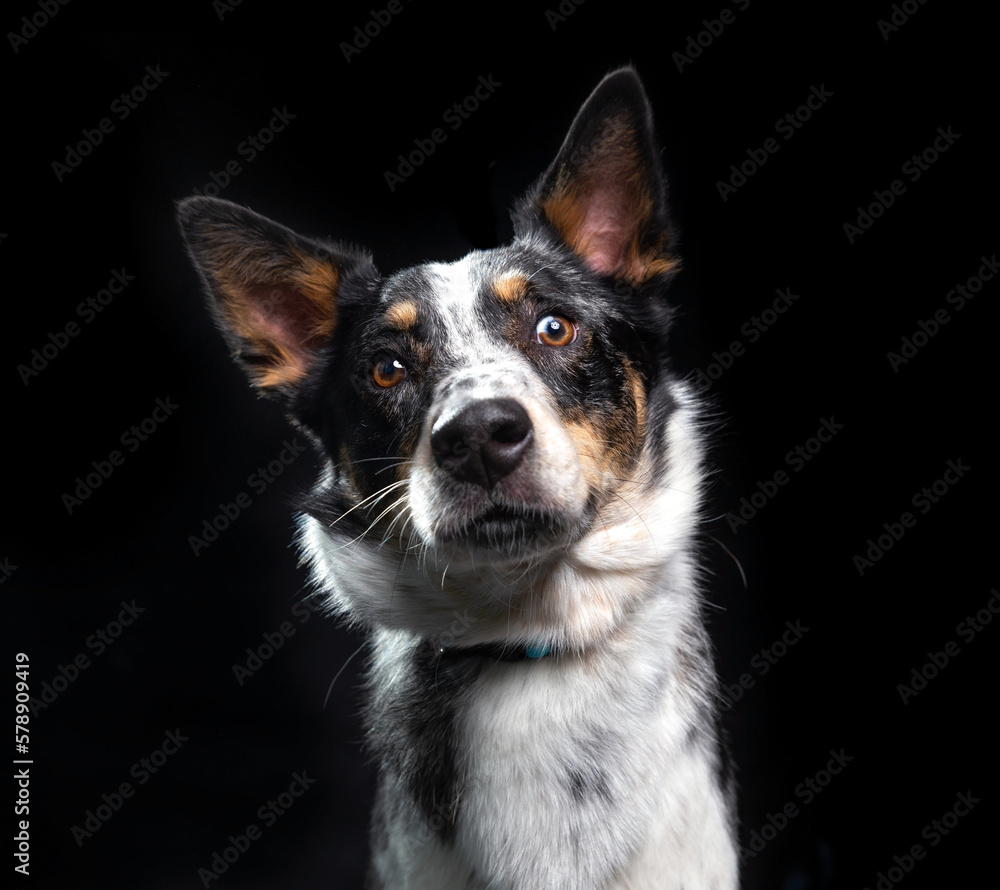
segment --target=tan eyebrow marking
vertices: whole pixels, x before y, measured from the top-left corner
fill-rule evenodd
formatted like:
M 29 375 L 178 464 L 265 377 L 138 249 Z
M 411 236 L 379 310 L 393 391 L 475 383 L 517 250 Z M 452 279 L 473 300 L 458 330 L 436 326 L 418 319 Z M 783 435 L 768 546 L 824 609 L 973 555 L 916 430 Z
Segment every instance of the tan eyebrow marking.
M 526 296 L 528 289 L 528 279 L 523 273 L 508 273 L 499 277 L 492 282 L 494 292 L 499 300 L 504 303 L 511 303 L 519 301 Z
M 404 300 L 394 304 L 388 308 L 385 314 L 385 321 L 391 327 L 400 330 L 407 330 L 415 326 L 417 319 L 418 312 L 416 304 L 411 300 Z

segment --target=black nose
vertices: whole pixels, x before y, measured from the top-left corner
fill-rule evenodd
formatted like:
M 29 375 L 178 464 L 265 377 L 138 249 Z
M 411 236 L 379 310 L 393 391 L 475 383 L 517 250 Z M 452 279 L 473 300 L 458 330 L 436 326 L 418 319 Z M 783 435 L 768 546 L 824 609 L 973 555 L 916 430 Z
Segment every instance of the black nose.
M 456 479 L 476 484 L 484 488 L 491 488 L 516 468 L 527 450 L 532 436 L 532 424 L 524 408 L 514 399 L 499 398 L 474 402 L 433 430 L 431 437 L 431 447 L 438 465 Z

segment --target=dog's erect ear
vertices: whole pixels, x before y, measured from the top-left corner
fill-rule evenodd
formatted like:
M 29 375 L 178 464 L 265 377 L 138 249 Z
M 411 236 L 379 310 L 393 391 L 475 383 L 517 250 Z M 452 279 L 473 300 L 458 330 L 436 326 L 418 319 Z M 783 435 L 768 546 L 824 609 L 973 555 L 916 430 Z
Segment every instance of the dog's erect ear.
M 252 383 L 265 393 L 289 392 L 307 375 L 321 346 L 330 338 L 336 324 L 338 292 L 346 272 L 361 264 L 371 265 L 366 256 L 303 237 L 255 213 L 224 200 L 194 196 L 178 203 L 178 220 L 189 251 L 208 292 L 216 319 L 235 356 L 247 370 Z
M 606 76 L 580 109 L 554 162 L 527 195 L 515 214 L 515 231 L 526 236 L 540 218 L 549 224 L 564 242 L 598 275 L 617 277 L 637 286 L 674 269 L 679 263 L 670 253 L 664 181 L 654 138 L 650 106 L 635 70 L 625 67 Z

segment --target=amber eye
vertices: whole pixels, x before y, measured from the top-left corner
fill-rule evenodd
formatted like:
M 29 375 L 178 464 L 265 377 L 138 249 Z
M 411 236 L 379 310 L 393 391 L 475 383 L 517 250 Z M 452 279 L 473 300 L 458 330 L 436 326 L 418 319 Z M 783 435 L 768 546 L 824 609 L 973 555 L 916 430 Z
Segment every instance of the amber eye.
M 547 315 L 539 320 L 536 326 L 535 333 L 537 342 L 548 347 L 558 348 L 567 346 L 575 341 L 577 334 L 577 326 L 565 318 L 557 315 Z
M 401 383 L 408 373 L 401 360 L 388 356 L 380 356 L 372 368 L 372 377 L 376 385 L 382 388 L 391 388 Z

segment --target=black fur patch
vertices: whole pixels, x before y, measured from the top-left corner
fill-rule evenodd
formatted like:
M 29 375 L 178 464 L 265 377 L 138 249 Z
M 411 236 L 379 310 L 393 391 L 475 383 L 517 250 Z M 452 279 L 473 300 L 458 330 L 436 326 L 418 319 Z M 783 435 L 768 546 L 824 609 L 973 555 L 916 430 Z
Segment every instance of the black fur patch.
M 596 725 L 591 725 L 574 740 L 573 750 L 563 766 L 568 790 L 575 803 L 580 804 L 589 802 L 610 805 L 615 802 L 608 780 L 607 772 L 600 766 L 614 756 L 615 750 L 620 750 L 621 744 L 610 729 Z
M 450 844 L 454 839 L 460 814 L 459 804 L 464 778 L 458 756 L 458 740 L 456 736 L 456 715 L 485 663 L 481 658 L 441 659 L 430 645 L 419 645 L 409 654 L 410 668 L 399 687 L 393 690 L 375 689 L 368 718 L 380 731 L 371 735 L 372 746 L 387 776 L 398 778 L 422 814 L 428 827 L 443 843 Z
M 582 803 L 588 800 L 598 799 L 605 803 L 612 804 L 612 797 L 605 773 L 599 769 L 591 773 L 568 767 L 566 771 L 570 793 L 576 803 Z

